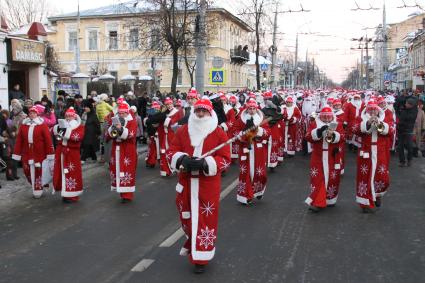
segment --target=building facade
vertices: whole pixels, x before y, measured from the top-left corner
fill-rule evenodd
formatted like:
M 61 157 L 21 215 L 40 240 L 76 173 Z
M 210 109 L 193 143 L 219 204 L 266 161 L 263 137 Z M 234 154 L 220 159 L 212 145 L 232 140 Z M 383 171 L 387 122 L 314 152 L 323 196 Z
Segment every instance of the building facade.
M 132 75 L 138 77 L 147 75 L 156 78 L 160 91 L 170 91 L 172 76 L 173 59 L 170 53 L 161 54 L 155 51 L 156 44 L 160 44 L 160 32 L 153 27 L 148 30 L 142 30 L 136 26 L 128 24 L 147 13 L 142 9 L 134 10 L 133 3 L 128 3 L 98 8 L 80 12 L 79 29 L 77 21 L 77 13 L 54 16 L 49 18 L 50 27 L 54 32 L 48 34 L 48 40 L 54 47 L 60 63 L 67 72 L 74 73 L 76 69 L 76 46 L 79 41 L 80 57 L 80 71 L 94 77 L 108 72 L 118 80 L 125 76 Z M 251 27 L 225 9 L 213 7 L 207 11 L 207 22 L 215 19 L 215 23 L 208 31 L 208 45 L 206 50 L 205 77 L 205 90 L 218 90 L 229 91 L 246 87 L 249 75 L 248 70 L 244 63 L 248 61 L 245 47 Z M 186 91 L 191 87 L 191 80 L 185 64 L 184 57 L 179 55 L 179 71 L 177 81 L 177 90 Z M 224 82 L 220 85 L 211 84 L 208 75 L 215 66 L 224 70 Z M 188 60 L 190 64 L 194 64 L 196 58 L 193 46 L 188 52 Z M 148 46 L 141 49 L 140 41 L 146 41 Z M 126 5 L 127 9 L 123 9 L 120 5 Z

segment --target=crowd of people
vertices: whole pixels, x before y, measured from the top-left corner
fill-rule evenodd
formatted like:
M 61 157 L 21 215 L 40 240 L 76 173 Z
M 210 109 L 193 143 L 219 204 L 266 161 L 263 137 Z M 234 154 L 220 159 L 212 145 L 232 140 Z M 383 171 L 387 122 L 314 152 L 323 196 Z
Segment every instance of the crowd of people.
M 425 126 L 424 97 L 406 91 L 400 94 L 338 89 L 326 90 L 287 90 L 255 92 L 243 91 L 232 93 L 207 93 L 201 96 L 194 88 L 187 93 L 179 93 L 173 96 L 163 96 L 159 93 L 152 97 L 145 94 L 138 98 L 131 92 L 116 99 L 105 94 L 92 93 L 85 99 L 78 95 L 71 97 L 64 92 L 59 92 L 55 105 L 46 97 L 36 102 L 15 98 L 11 99 L 10 112 L 3 109 L 0 123 L 7 180 L 17 180 L 17 166 L 21 165 L 32 189 L 34 198 L 40 198 L 51 182 L 54 190 L 60 192 L 64 202 L 70 203 L 78 201 L 83 191 L 82 164 L 89 160 L 109 163 L 111 190 L 119 193 L 122 203 L 132 202 L 134 195 L 138 160 L 137 143 L 148 143 L 148 149 L 144 165 L 149 168 L 159 167 L 159 174 L 164 177 L 178 174 L 176 205 L 187 240 L 181 250 L 181 255 L 188 255 L 197 273 L 202 273 L 205 266 L 214 256 L 217 233 L 221 177 L 233 162 L 239 165 L 239 173 L 236 200 L 243 205 L 249 206 L 263 198 L 266 189 L 268 173 L 293 158 L 297 152 L 311 155 L 310 169 L 310 192 L 305 201 L 309 210 L 316 213 L 337 203 L 340 180 L 345 170 L 345 150 L 357 152 L 356 201 L 364 213 L 374 213 L 382 204 L 382 198 L 390 186 L 389 171 L 391 151 L 398 151 L 400 167 L 410 167 L 414 157 L 425 156 L 424 138 Z

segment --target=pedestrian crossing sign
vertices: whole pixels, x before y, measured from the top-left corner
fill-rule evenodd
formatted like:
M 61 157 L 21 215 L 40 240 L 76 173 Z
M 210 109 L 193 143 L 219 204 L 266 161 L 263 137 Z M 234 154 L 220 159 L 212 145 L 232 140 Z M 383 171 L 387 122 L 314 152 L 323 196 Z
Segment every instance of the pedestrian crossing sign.
M 224 69 L 222 68 L 216 69 L 218 68 L 214 68 L 210 70 L 209 79 L 210 77 L 210 84 L 215 85 L 225 85 L 226 81 L 225 76 L 226 78 L 226 73 Z

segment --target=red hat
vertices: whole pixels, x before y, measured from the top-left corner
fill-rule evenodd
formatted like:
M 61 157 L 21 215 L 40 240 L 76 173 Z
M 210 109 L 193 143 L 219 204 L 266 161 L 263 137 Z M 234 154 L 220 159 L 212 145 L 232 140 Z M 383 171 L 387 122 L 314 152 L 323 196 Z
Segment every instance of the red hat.
M 376 101 L 378 105 L 382 103 L 382 102 L 386 102 L 385 98 L 382 96 L 378 96 L 376 100 Z
M 287 103 L 293 103 L 293 99 L 292 96 L 288 96 L 285 101 Z
M 33 112 L 37 114 L 38 116 L 39 112 L 38 114 L 38 109 L 34 106 L 32 106 L 29 110 L 29 112 Z
M 330 107 L 326 106 L 322 108 L 319 115 L 323 117 L 328 116 L 333 116 L 333 111 Z
M 192 98 L 198 99 L 199 97 L 198 93 L 195 88 L 191 88 L 188 93 L 187 95 L 187 99 L 194 99 Z
M 159 110 L 161 107 L 161 105 L 156 101 L 154 101 L 153 103 L 152 101 L 151 108 Z
M 211 101 L 208 99 L 199 99 L 194 105 L 194 110 L 199 109 L 203 109 L 207 110 L 211 115 L 213 108 Z
M 126 103 L 121 103 L 120 105 L 119 103 L 118 109 L 118 113 L 120 112 L 129 113 L 129 111 L 130 109 L 128 104 Z
M 332 105 L 333 104 L 335 99 L 333 97 L 329 97 L 327 100 L 327 103 L 328 105 Z
M 173 104 L 173 100 L 171 98 L 167 97 L 164 102 L 165 105 Z
M 231 97 L 230 95 L 229 101 L 232 103 L 237 103 L 237 99 L 236 96 L 232 95 Z
M 380 109 L 378 105 L 375 100 L 369 100 L 369 102 L 367 104 L 366 111 L 377 109 L 378 110 Z
M 65 115 L 66 116 L 71 116 L 76 117 L 77 115 L 77 113 L 76 113 L 74 108 L 72 107 L 70 107 L 66 110 Z
M 256 96 L 255 93 L 251 92 L 249 94 L 249 98 L 254 98 L 254 100 Z
M 263 98 L 266 99 L 270 99 L 274 96 L 273 95 L 271 91 L 267 91 L 263 93 Z
M 227 98 L 225 94 L 223 93 L 219 93 L 220 100 L 225 101 L 227 101 Z
M 125 102 L 125 99 L 123 97 L 119 97 L 116 102 L 118 103 L 116 104 L 121 104 Z
M 353 96 L 353 98 L 357 98 L 355 97 L 360 98 L 361 98 L 361 95 L 359 93 L 355 93 Z
M 341 100 L 337 98 L 338 99 L 334 99 L 332 105 L 339 105 L 337 104 L 341 105 L 342 104 Z
M 258 106 L 257 102 L 253 99 L 249 99 L 246 104 L 245 103 L 247 109 L 250 108 L 256 108 L 257 110 Z
M 44 106 L 40 104 L 37 104 L 35 105 L 31 108 L 35 108 L 38 115 L 42 114 L 45 110 L 45 106 Z

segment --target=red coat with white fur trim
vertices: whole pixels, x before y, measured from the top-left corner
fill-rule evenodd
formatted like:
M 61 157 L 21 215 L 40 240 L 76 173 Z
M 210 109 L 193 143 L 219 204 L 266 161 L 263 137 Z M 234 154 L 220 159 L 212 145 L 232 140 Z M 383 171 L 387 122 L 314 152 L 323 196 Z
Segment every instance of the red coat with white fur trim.
M 82 173 L 80 153 L 80 146 L 84 136 L 84 127 L 81 123 L 81 119 L 77 116 L 76 122 L 67 129 L 62 138 L 62 141 L 58 142 L 55 154 L 55 161 L 53 179 L 53 184 L 55 191 L 61 191 L 61 197 L 75 197 L 80 195 L 83 190 Z M 53 132 L 55 136 L 58 134 L 58 125 L 53 126 Z
M 230 164 L 230 146 L 227 145 L 205 158 L 209 168 L 208 172 L 179 172 L 178 177 L 176 203 L 183 229 L 188 239 L 184 245 L 181 252 L 182 255 L 190 254 L 191 263 L 204 264 L 213 258 L 215 251 L 215 242 L 217 237 L 219 201 L 221 184 L 221 172 L 227 169 Z M 212 123 L 210 133 L 195 147 L 191 145 L 193 144 L 189 131 L 189 127 L 192 122 L 190 118 L 188 123 L 177 130 L 175 137 L 171 142 L 170 147 L 167 151 L 167 160 L 173 170 L 179 171 L 176 165 L 179 158 L 184 155 L 194 156 L 198 157 L 228 140 L 227 136 L 223 130 L 217 126 L 217 119 L 214 113 L 215 119 Z
M 333 205 L 336 203 L 338 195 L 340 180 L 340 173 L 341 167 L 339 153 L 339 144 L 344 141 L 344 131 L 341 123 L 339 123 L 335 131 L 335 137 L 333 141 L 329 143 L 326 140 L 326 130 L 320 138 L 317 134 L 317 130 L 326 124 L 317 117 L 311 124 L 306 136 L 307 141 L 312 144 L 312 151 L 310 165 L 310 196 L 304 201 L 309 205 L 320 207 L 325 207 L 328 205 Z
M 242 203 L 246 203 L 250 201 L 255 197 L 260 197 L 264 195 L 267 181 L 267 145 L 270 134 L 270 129 L 267 123 L 262 124 L 264 116 L 262 112 L 258 110 L 256 115 L 254 115 L 254 125 L 258 127 L 258 131 L 251 144 L 251 148 L 250 150 L 245 136 L 241 137 L 239 144 L 239 163 L 240 167 L 238 188 L 237 193 L 237 200 Z M 243 110 L 235 124 L 235 130 L 238 134 L 245 130 L 247 120 L 250 116 L 245 112 L 248 110 Z
M 289 107 L 283 107 L 283 114 L 285 118 L 285 126 L 283 130 L 284 132 L 284 142 L 285 152 L 289 155 L 295 155 L 297 138 L 298 136 L 298 129 L 301 119 L 301 112 L 298 107 L 294 105 L 295 106 Z
M 362 144 L 358 151 L 357 162 L 357 182 L 356 187 L 357 191 L 356 198 L 357 203 L 364 206 L 373 207 L 377 197 L 383 196 L 386 192 L 389 185 L 389 158 L 390 144 L 388 141 L 393 132 L 392 121 L 388 119 L 385 121 L 385 114 L 383 110 L 380 110 L 378 119 L 383 123 L 384 127 L 383 131 L 380 133 L 373 127 L 367 128 L 367 122 L 371 117 L 363 110 L 360 117 L 357 120 L 355 133 L 362 138 Z
M 111 153 L 110 166 L 111 190 L 115 190 L 119 193 L 131 193 L 135 191 L 136 170 L 137 164 L 136 136 L 137 130 L 137 122 L 133 116 L 129 114 L 125 120 L 125 124 L 123 126 L 123 133 L 118 137 L 113 140 Z M 109 138 L 111 138 L 111 131 L 112 127 L 109 127 L 108 132 Z

